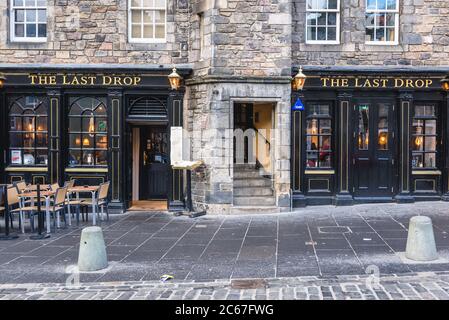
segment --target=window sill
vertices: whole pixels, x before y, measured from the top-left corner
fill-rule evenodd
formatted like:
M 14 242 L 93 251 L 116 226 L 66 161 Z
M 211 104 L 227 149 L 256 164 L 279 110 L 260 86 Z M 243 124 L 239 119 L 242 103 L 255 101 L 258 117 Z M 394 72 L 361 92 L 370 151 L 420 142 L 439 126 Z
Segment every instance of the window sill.
M 328 169 L 330 170 L 305 170 L 305 174 L 312 175 L 333 175 L 335 174 L 335 170 L 334 170 Z
M 33 167 L 26 166 L 28 167 L 22 166 L 16 166 L 12 167 L 9 167 L 5 168 L 5 171 L 8 172 L 46 172 L 48 171 L 48 167 L 41 167 L 37 166 Z
M 34 44 L 47 43 L 47 38 L 35 38 L 37 39 L 31 38 L 24 38 L 22 39 L 11 39 L 10 43 L 13 44 L 25 44 L 29 43 L 30 44 Z
M 442 175 L 442 172 L 439 170 L 416 170 L 416 169 L 412 171 L 412 175 Z

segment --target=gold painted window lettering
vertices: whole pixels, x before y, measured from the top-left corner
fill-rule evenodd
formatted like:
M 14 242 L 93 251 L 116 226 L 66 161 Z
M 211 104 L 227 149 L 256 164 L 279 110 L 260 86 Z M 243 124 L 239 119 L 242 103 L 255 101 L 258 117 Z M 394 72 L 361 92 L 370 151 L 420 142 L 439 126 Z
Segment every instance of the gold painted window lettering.
M 15 166 L 46 166 L 48 163 L 48 103 L 45 98 L 33 96 L 23 96 L 10 99 L 9 116 L 9 164 Z
M 412 166 L 414 169 L 421 168 L 437 168 L 436 158 L 437 160 L 437 117 L 436 106 L 434 105 L 416 104 L 414 110 L 414 115 L 412 127 L 412 139 L 411 143 L 412 151 Z
M 310 104 L 307 106 L 306 131 L 306 164 L 307 168 L 331 168 L 332 166 L 333 153 L 332 146 L 332 120 L 330 106 L 329 104 Z
M 106 166 L 108 155 L 108 124 L 106 100 L 104 98 L 84 97 L 71 97 L 69 107 L 69 158 L 68 162 L 69 167 L 84 166 Z

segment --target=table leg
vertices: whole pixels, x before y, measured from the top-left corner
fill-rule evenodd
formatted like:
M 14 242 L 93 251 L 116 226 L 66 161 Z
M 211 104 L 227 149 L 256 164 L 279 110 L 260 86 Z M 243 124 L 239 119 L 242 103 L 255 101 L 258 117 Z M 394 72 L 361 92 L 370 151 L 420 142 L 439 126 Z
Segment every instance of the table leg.
M 47 233 L 50 234 L 51 232 L 50 211 L 50 199 L 47 195 L 46 200 L 46 219 L 47 229 Z
M 67 204 L 68 210 L 68 223 L 70 227 L 71 225 L 71 208 L 69 199 L 70 199 L 69 195 L 67 194 L 67 202 L 68 206 Z M 65 214 L 64 212 L 63 214 Z
M 95 227 L 96 223 L 96 205 L 95 196 L 95 192 L 96 191 L 92 192 L 92 204 L 93 224 Z

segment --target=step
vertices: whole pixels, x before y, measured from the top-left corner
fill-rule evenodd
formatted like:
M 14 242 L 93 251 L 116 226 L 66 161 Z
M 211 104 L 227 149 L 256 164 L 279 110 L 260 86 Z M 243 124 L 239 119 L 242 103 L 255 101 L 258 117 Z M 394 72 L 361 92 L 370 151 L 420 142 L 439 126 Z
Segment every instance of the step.
M 275 204 L 275 199 L 274 197 L 262 196 L 234 196 L 234 205 L 239 206 L 255 206 L 253 205 L 262 206 L 274 206 Z
M 264 178 L 259 178 L 239 179 L 234 179 L 234 187 L 238 187 L 236 188 L 243 187 L 272 187 L 272 181 L 269 179 Z
M 273 192 L 272 188 L 268 187 L 249 187 L 251 188 L 245 187 L 238 187 L 233 189 L 234 196 L 273 196 Z
M 249 207 L 241 206 L 233 206 L 231 209 L 231 214 L 241 215 L 244 214 L 263 214 L 278 213 L 280 212 L 280 208 L 273 206 L 253 206 Z
M 245 171 L 234 171 L 234 179 L 243 178 L 256 178 L 260 177 L 264 178 L 263 172 L 261 172 L 258 170 L 253 170 L 249 171 L 243 170 Z

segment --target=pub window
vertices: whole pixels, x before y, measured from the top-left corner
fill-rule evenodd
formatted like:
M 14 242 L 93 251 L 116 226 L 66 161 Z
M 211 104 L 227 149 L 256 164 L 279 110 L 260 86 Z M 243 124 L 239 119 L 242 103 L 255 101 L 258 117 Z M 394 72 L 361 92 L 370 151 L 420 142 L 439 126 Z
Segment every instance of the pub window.
M 77 98 L 71 97 L 69 105 L 69 166 L 107 166 L 108 133 L 106 100 L 102 98 L 85 97 Z
M 48 163 L 48 128 L 47 124 L 48 118 L 48 109 L 46 100 L 33 96 L 26 96 L 14 99 L 10 105 L 9 114 L 9 164 L 15 166 L 46 166 Z
M 311 104 L 307 107 L 306 128 L 306 144 L 307 148 L 306 153 L 306 166 L 309 168 L 332 168 L 332 159 L 333 155 L 332 150 L 332 118 L 329 104 Z
M 436 162 L 437 156 L 437 111 L 435 105 L 426 105 L 415 105 L 414 110 L 414 115 L 412 129 L 412 168 L 436 168 L 437 166 Z
M 128 12 L 129 18 L 129 36 L 130 42 L 165 42 L 166 36 L 166 0 L 129 0 Z
M 398 44 L 399 28 L 399 0 L 366 0 L 366 43 L 371 44 Z
M 340 0 L 307 0 L 306 37 L 306 43 L 318 43 L 337 44 L 339 43 L 340 7 Z
M 10 0 L 10 27 L 11 41 L 16 42 L 45 42 L 47 39 L 47 0 Z

